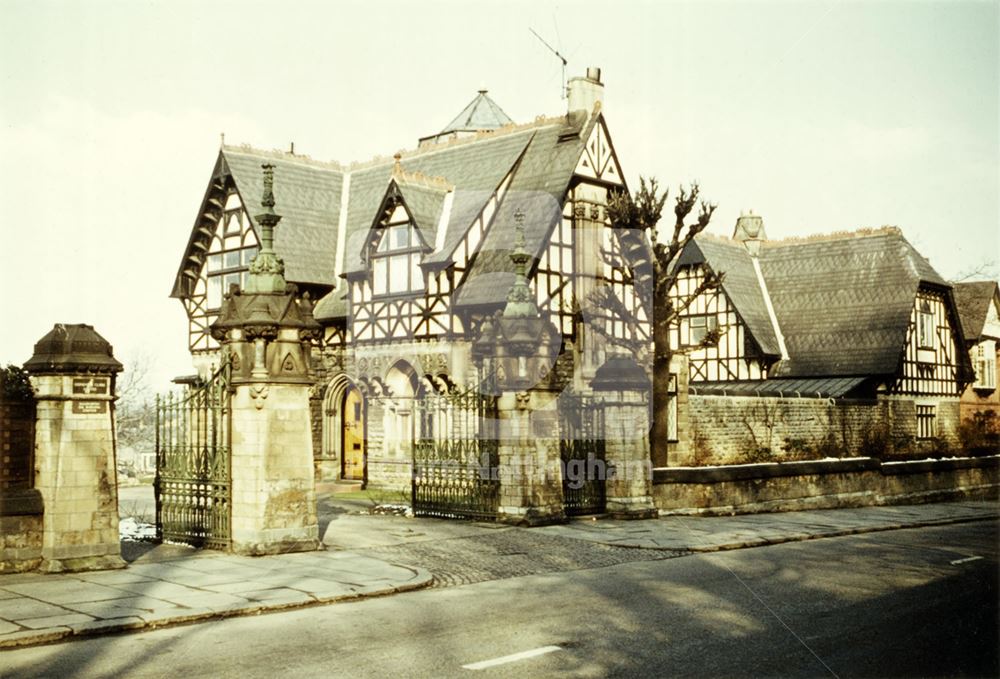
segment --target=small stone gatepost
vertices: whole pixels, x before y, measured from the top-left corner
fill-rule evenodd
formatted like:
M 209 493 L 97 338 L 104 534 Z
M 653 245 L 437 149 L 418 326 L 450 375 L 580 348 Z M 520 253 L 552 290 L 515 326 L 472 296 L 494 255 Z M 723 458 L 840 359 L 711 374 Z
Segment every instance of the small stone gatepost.
M 263 212 L 255 218 L 261 229 L 261 249 L 250 266 L 245 289 L 233 288 L 226 296 L 219 318 L 212 326 L 213 336 L 223 344 L 223 360 L 232 360 L 232 384 L 231 502 L 232 506 L 231 547 L 235 553 L 256 555 L 314 550 L 320 547 L 316 504 L 309 396 L 311 343 L 321 336 L 321 328 L 314 318 L 308 294 L 299 299 L 294 286 L 285 283 L 283 262 L 273 251 L 274 229 L 281 217 L 274 212 L 273 166 L 264 164 Z
M 606 486 L 606 510 L 615 518 L 654 518 L 659 515 L 652 498 L 652 466 L 650 454 L 651 402 L 651 382 L 645 371 L 633 359 L 626 357 L 611 357 L 597 371 L 591 383 L 596 400 L 603 408 L 605 459 L 608 470 Z
M 41 570 L 51 572 L 120 568 L 126 566 L 120 555 L 119 523 L 114 435 L 114 392 L 116 376 L 124 367 L 113 356 L 111 345 L 90 326 L 82 324 L 58 324 L 36 344 L 33 355 L 23 366 L 29 374 L 37 405 L 35 432 L 35 487 L 43 499 Z
M 516 277 L 503 312 L 485 321 L 474 347 L 474 356 L 484 364 L 484 371 L 493 374 L 498 392 L 500 501 L 498 511 L 498 521 L 523 525 L 540 525 L 565 519 L 560 461 L 560 423 L 558 407 L 558 390 L 554 384 L 553 368 L 560 343 L 559 334 L 554 325 L 540 314 L 526 276 L 530 256 L 525 251 L 523 225 L 524 215 L 520 211 L 514 215 L 519 239 L 512 255 Z

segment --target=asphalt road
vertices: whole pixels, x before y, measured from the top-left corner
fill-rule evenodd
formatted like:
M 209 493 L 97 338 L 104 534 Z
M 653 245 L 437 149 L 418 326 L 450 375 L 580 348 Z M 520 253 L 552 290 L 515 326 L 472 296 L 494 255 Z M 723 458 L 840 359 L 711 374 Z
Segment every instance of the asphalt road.
M 753 676 L 809 677 L 838 676 L 998 676 L 998 522 L 978 522 L 941 527 L 901 530 L 654 561 L 627 562 L 604 567 L 488 581 L 368 600 L 147 632 L 113 636 L 0 653 L 0 674 L 4 677 L 444 677 L 459 676 L 708 677 Z

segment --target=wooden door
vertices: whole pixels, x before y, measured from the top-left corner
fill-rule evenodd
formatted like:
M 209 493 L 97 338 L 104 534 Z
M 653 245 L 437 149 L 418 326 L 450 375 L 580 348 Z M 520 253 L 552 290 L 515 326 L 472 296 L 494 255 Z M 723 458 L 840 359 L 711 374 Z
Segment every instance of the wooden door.
M 363 480 L 365 468 L 365 437 L 364 404 L 362 396 L 358 389 L 350 385 L 345 392 L 343 407 L 343 415 L 342 478 L 347 479 Z

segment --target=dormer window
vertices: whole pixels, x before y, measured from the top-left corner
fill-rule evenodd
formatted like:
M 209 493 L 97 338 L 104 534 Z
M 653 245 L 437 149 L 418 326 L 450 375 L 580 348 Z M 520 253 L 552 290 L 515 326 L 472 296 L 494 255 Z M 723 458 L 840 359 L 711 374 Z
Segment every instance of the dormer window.
M 389 221 L 383 229 L 371 257 L 373 277 L 373 294 L 377 296 L 394 295 L 403 295 L 424 290 L 423 273 L 420 267 L 422 244 L 419 236 L 409 221 L 404 209 L 400 205 L 393 213 Z

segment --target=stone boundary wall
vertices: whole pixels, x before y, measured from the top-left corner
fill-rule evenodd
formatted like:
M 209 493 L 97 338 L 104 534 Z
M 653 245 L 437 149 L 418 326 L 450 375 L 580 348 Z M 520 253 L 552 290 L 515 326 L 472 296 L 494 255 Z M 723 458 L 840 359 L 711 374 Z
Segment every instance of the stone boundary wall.
M 6 399 L 0 394 L 0 574 L 32 570 L 40 564 L 42 555 L 43 513 L 44 509 L 41 494 L 34 487 L 34 461 L 36 405 L 33 400 L 23 401 Z
M 0 574 L 29 571 L 34 569 L 41 563 L 42 553 L 43 522 L 43 501 L 40 493 L 33 489 L 0 491 Z
M 653 471 L 653 501 L 662 514 L 701 514 L 710 515 L 788 511 L 918 503 L 966 499 L 998 499 L 1000 495 L 1000 455 L 984 457 L 884 463 L 872 458 L 758 464 L 703 468 L 660 468 Z
M 814 447 L 826 444 L 848 454 L 864 454 L 865 434 L 870 434 L 874 424 L 882 425 L 892 444 L 928 454 L 958 446 L 959 403 L 957 398 L 880 396 L 877 400 L 851 400 L 803 397 L 799 398 L 700 395 L 690 394 L 686 403 L 692 439 L 686 450 L 671 457 L 670 467 L 700 464 L 734 464 L 751 454 L 755 445 L 769 447 L 776 460 L 801 451 L 784 449 L 788 438 Z M 916 406 L 917 402 L 934 404 L 937 408 L 937 439 L 916 441 Z

